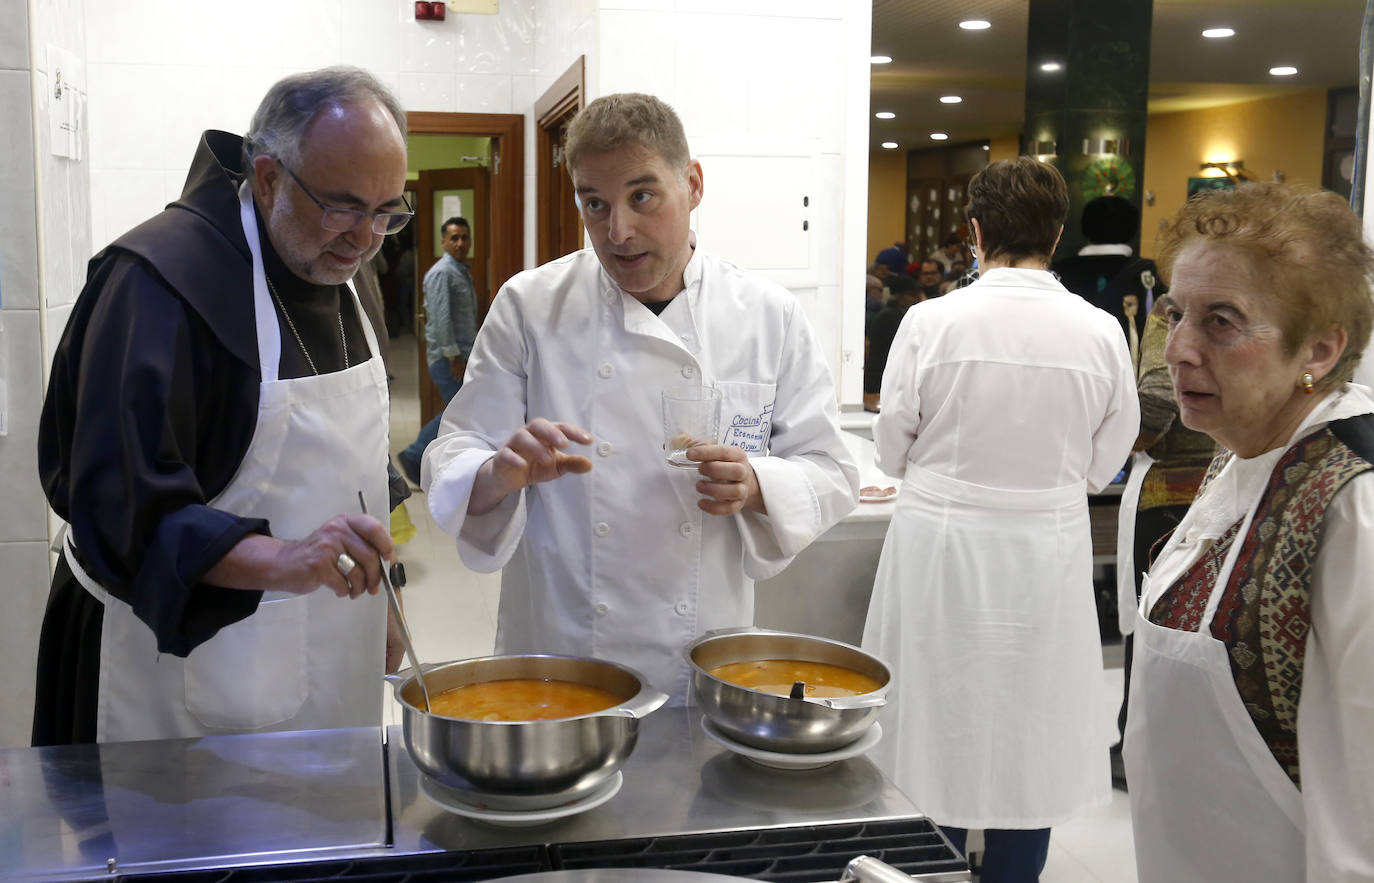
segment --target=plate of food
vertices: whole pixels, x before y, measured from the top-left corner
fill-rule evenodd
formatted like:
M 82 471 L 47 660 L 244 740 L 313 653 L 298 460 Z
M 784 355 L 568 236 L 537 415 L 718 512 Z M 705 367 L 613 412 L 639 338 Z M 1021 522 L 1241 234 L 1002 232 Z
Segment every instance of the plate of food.
M 873 503 L 886 502 L 895 499 L 899 489 L 895 486 L 880 487 L 875 485 L 871 485 L 860 488 L 859 497 L 860 502 L 869 503 Z

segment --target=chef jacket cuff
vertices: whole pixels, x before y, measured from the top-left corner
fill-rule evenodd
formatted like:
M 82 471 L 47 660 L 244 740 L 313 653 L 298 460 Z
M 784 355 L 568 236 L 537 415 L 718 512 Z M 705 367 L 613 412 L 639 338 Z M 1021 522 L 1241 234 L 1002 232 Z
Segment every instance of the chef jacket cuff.
M 821 522 L 821 508 L 811 483 L 801 465 L 778 457 L 760 457 L 749 459 L 758 480 L 768 515 L 745 510 L 738 514 L 745 555 L 745 572 L 751 578 L 757 580 L 770 578 L 785 568 L 790 561 L 818 535 Z
M 425 484 L 430 514 L 443 531 L 456 538 L 458 551 L 465 565 L 476 572 L 495 572 L 504 566 L 513 554 L 524 529 L 526 514 L 523 492 L 509 494 L 493 511 L 480 516 L 468 515 L 467 510 L 477 474 L 483 464 L 496 455 L 494 451 L 469 449 L 457 452 L 447 463 L 437 463 L 433 458 L 425 458 L 422 480 Z

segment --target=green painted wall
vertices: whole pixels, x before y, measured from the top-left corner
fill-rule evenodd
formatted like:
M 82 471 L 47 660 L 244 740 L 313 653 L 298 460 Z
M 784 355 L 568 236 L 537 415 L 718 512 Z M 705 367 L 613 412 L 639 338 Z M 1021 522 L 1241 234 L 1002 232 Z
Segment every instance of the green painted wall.
M 421 170 L 468 167 L 486 164 L 472 161 L 462 161 L 463 156 L 480 156 L 485 160 L 490 154 L 490 138 L 446 135 L 408 135 L 408 180 L 415 180 Z

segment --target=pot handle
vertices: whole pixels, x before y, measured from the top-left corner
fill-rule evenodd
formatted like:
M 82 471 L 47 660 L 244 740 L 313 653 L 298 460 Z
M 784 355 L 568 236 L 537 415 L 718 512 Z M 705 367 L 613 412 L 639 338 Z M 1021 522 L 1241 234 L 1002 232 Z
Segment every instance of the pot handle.
M 403 685 L 414 677 L 412 669 L 408 667 L 394 673 L 384 674 L 384 680 L 391 685 L 398 698 Z M 422 663 L 420 667 L 422 672 L 427 674 L 438 668 L 442 667 L 442 663 Z
M 836 710 L 842 710 L 879 707 L 886 704 L 886 699 L 884 695 L 860 694 L 855 696 L 841 697 L 803 697 L 803 701 Z
M 752 634 L 779 634 L 774 630 L 767 629 L 751 625 L 749 626 L 731 627 L 709 630 L 703 633 L 697 640 L 701 640 L 723 636 L 747 633 Z
M 645 687 L 633 697 L 620 705 L 588 716 L 588 717 L 605 716 L 628 717 L 640 719 L 662 706 L 670 698 L 668 694 Z
M 840 883 L 897 883 L 897 881 L 911 881 L 911 877 L 894 867 L 880 860 L 862 854 L 849 862 L 840 878 Z

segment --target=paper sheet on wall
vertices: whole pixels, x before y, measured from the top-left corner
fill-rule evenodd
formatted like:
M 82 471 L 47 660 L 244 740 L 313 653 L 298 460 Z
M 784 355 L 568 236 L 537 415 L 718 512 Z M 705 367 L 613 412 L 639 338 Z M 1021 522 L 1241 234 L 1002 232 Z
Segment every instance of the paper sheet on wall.
M 86 87 L 84 66 L 75 55 L 59 47 L 47 45 L 48 64 L 47 103 L 51 148 L 53 155 L 80 160 L 84 120 Z
M 455 217 L 463 217 L 462 201 L 461 196 L 455 195 L 444 195 L 441 200 L 442 211 L 438 215 L 439 220 Z

